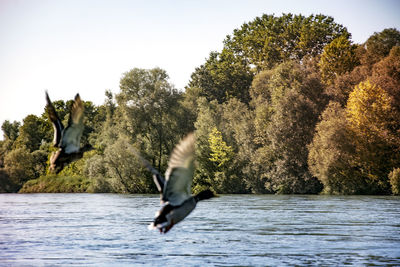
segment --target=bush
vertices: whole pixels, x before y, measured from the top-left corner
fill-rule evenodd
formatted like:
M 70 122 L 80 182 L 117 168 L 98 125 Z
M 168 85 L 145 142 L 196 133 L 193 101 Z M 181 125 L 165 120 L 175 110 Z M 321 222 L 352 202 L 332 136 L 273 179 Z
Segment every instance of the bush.
M 400 195 L 400 168 L 395 168 L 397 169 L 393 169 L 393 170 L 389 175 L 389 179 L 391 186 L 393 195 Z
M 14 183 L 13 182 L 4 169 L 0 169 L 0 193 L 14 193 L 18 191 L 19 187 Z
M 36 179 L 30 180 L 25 183 L 19 192 L 20 193 L 93 193 L 97 190 L 95 190 L 94 180 L 90 179 L 80 176 L 61 176 L 52 175 L 48 176 L 42 176 Z

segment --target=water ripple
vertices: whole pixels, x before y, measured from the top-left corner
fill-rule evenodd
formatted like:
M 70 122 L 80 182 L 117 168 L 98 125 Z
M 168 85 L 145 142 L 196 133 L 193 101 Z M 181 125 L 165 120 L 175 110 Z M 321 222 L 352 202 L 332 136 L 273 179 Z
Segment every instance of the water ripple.
M 146 229 L 159 207 L 159 197 L 155 195 L 73 194 L 31 194 L 27 195 L 1 194 L 0 199 L 0 266 L 41 266 L 45 265 L 78 266 L 130 266 L 134 265 L 153 266 L 266 266 L 289 265 L 369 265 L 400 266 L 400 197 L 353 196 L 349 197 L 333 196 L 316 196 L 226 195 L 200 203 L 191 215 L 165 235 Z

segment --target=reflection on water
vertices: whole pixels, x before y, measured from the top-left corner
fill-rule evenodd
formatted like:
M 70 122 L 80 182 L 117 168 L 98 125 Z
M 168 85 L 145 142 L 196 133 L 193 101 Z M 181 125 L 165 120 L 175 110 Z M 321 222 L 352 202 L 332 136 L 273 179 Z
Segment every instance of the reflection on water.
M 132 265 L 165 266 L 222 266 L 331 265 L 400 265 L 400 198 L 367 196 L 344 197 L 330 196 L 282 196 L 226 195 L 200 203 L 191 215 L 165 235 L 146 229 L 159 207 L 159 196 L 137 195 L 90 194 L 0 194 L 0 266 L 41 266 L 46 265 L 117 266 Z

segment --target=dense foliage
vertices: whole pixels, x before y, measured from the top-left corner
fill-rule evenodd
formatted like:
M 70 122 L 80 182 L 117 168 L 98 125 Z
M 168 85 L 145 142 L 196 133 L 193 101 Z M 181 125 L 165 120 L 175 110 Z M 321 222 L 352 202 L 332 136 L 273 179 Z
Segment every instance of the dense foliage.
M 363 44 L 353 44 L 348 30 L 328 16 L 320 15 L 305 16 L 286 14 L 279 16 L 265 15 L 243 25 L 225 38 L 222 52 L 211 52 L 204 64 L 195 69 L 184 92 L 177 90 L 169 83 L 166 71 L 156 68 L 147 70 L 135 68 L 123 74 L 120 83 L 120 91 L 115 95 L 107 90 L 104 105 L 97 106 L 85 101 L 85 127 L 81 146 L 89 143 L 96 149 L 86 153 L 82 159 L 71 164 L 57 176 L 47 173 L 53 130 L 45 112 L 41 116 L 29 115 L 21 123 L 5 121 L 2 125 L 4 140 L 0 142 L 0 192 L 48 192 L 100 192 L 155 193 L 156 189 L 151 176 L 134 155 L 134 149 L 138 151 L 162 172 L 166 171 L 169 156 L 175 144 L 188 132 L 196 131 L 196 157 L 197 165 L 193 185 L 194 192 L 210 186 L 216 193 L 265 193 L 400 194 L 400 68 L 400 32 L 395 29 L 386 29 L 373 35 Z M 59 100 L 53 103 L 64 123 L 68 120 L 71 101 L 66 102 Z

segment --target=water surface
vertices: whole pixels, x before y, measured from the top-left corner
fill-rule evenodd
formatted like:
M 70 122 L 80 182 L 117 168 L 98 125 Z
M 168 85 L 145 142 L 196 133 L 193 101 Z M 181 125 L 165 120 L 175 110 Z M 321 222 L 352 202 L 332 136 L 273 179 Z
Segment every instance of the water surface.
M 130 266 L 134 265 L 155 266 L 264 266 L 291 265 L 367 265 L 400 266 L 400 197 L 355 196 L 320 196 L 226 195 L 200 203 L 189 216 L 165 235 L 146 229 L 159 207 L 159 198 L 155 195 L 81 194 L 0 194 L 0 266 L 45 266 L 49 265 L 82 266 Z

